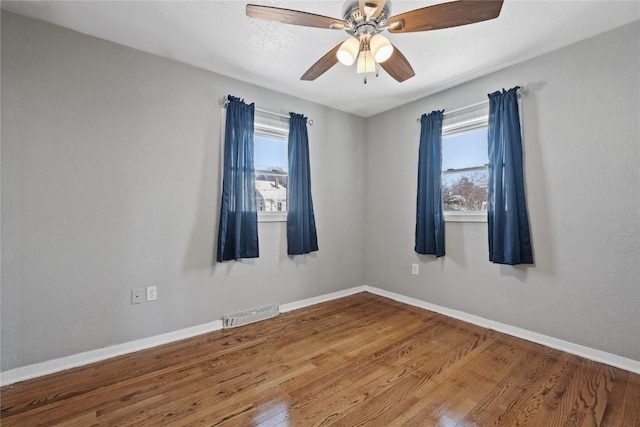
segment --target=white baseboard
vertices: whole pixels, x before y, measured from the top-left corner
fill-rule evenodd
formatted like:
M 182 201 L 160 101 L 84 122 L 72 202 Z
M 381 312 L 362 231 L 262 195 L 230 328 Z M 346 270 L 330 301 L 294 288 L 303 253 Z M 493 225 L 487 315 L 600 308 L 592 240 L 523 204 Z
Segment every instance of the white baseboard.
M 5 371 L 0 373 L 0 385 L 3 386 L 50 374 L 101 361 L 118 356 L 150 348 L 206 333 L 222 329 L 222 320 L 218 320 L 208 323 L 125 343 L 80 353 Z
M 510 335 L 585 358 L 635 373 L 640 374 L 640 361 L 638 361 L 584 346 L 534 332 L 499 322 L 433 304 L 414 298 L 370 286 L 365 286 L 366 291 L 381 296 L 403 303 L 435 312 L 469 323 Z
M 6 371 L 0 373 L 0 386 L 3 386 L 93 363 L 161 345 L 222 329 L 223 325 L 221 319 L 212 322 L 151 337 L 59 358 Z M 283 304 L 278 308 L 282 313 L 351 295 L 360 292 L 365 292 L 365 286 L 360 286 L 290 303 Z
M 446 308 L 420 300 L 370 286 L 360 286 L 307 299 L 284 304 L 278 308 L 283 313 L 362 292 L 368 292 L 460 320 L 540 344 L 632 372 L 640 374 L 640 362 L 598 350 L 540 334 L 459 311 Z M 208 323 L 130 342 L 85 352 L 10 370 L 0 373 L 0 387 L 15 383 L 77 367 L 180 340 L 222 329 L 222 320 L 218 320 Z
M 309 306 L 336 299 L 355 294 L 356 293 L 368 291 L 366 286 L 360 286 L 327 294 L 302 300 L 284 304 L 280 305 L 279 310 L 282 313 L 288 312 Z

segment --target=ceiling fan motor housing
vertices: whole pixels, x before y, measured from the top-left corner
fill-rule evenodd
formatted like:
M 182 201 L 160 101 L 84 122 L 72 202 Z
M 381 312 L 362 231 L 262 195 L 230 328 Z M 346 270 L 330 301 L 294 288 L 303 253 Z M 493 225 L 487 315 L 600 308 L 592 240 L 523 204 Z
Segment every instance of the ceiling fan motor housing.
M 339 61 L 345 65 L 349 66 L 357 60 L 357 73 L 364 73 L 377 72 L 376 63 L 382 63 L 390 57 L 393 51 L 393 47 L 389 41 L 380 34 L 387 29 L 387 20 L 390 13 L 390 2 L 383 2 L 377 3 L 373 1 L 368 2 L 360 0 L 347 3 L 344 15 L 344 30 L 353 37 L 342 44 L 336 54 Z
M 362 38 L 361 36 L 369 38 L 376 34 L 383 32 L 386 28 L 387 24 L 387 20 L 391 12 L 390 0 L 386 2 L 381 12 L 374 18 L 367 20 L 363 11 L 360 10 L 359 3 L 358 1 L 351 1 L 346 4 L 344 15 L 344 20 L 348 25 L 344 27 L 346 32 L 355 37 Z

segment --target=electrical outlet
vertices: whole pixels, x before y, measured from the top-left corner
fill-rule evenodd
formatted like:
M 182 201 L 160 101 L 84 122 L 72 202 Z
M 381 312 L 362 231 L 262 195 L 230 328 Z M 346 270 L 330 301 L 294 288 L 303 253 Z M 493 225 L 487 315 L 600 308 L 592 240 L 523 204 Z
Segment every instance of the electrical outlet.
M 419 275 L 419 264 L 412 263 L 412 269 L 411 271 L 413 275 Z
M 139 304 L 143 302 L 143 289 L 133 289 L 131 292 L 131 304 Z
M 153 301 L 157 300 L 157 286 L 151 286 L 146 288 L 146 297 L 147 301 Z

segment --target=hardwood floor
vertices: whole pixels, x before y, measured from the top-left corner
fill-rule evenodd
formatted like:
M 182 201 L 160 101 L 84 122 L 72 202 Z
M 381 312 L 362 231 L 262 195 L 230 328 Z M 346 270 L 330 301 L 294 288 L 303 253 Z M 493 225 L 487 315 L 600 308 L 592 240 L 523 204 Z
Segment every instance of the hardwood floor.
M 366 293 L 362 293 L 277 316 L 269 320 L 239 328 L 217 332 L 2 388 L 0 424 L 5 427 L 41 425 L 98 426 L 144 425 L 269 426 L 547 426 L 640 426 L 640 376 L 595 362 Z

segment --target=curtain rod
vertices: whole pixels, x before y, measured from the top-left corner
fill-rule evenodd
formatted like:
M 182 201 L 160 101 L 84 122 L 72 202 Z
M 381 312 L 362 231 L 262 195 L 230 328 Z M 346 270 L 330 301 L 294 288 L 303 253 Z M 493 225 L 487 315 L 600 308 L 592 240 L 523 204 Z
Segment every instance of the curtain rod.
M 455 109 L 443 112 L 443 116 L 444 116 L 469 109 L 490 103 L 488 99 L 486 100 L 469 105 Z M 517 96 L 520 97 L 524 94 L 526 93 L 526 92 L 523 86 L 520 86 L 518 91 L 517 92 Z M 419 124 L 421 120 L 421 117 L 419 117 L 416 120 Z
M 275 112 L 254 107 L 254 111 L 262 113 L 268 115 L 279 117 L 287 119 L 291 119 L 289 115 L 287 115 Z M 223 108 L 225 108 L 226 109 L 229 104 L 229 100 L 224 100 L 223 103 Z M 311 119 L 307 119 L 307 123 L 311 126 L 313 126 L 314 121 Z

